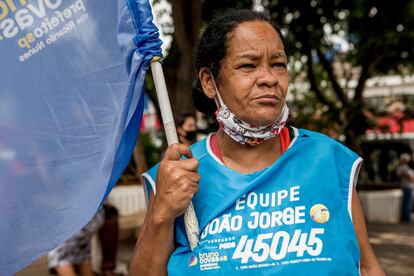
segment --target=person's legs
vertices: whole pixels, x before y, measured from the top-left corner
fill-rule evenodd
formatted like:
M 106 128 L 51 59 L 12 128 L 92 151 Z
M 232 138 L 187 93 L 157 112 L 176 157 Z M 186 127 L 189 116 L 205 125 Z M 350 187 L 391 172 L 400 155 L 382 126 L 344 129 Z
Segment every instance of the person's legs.
M 82 276 L 94 276 L 93 269 L 92 271 L 92 266 L 91 262 L 86 262 L 88 263 L 83 263 L 79 265 L 80 272 Z
M 56 267 L 55 270 L 59 276 L 75 276 L 77 275 L 75 271 L 74 266 L 69 264 L 70 265 L 64 265 Z
M 412 195 L 413 191 L 412 191 L 411 187 L 403 187 L 403 198 L 402 209 L 401 220 L 404 222 L 410 222 L 411 220 L 411 216 L 412 202 L 413 200 Z
M 105 220 L 104 224 L 99 231 L 99 235 L 101 243 L 102 251 L 102 261 L 101 270 L 103 274 L 110 272 L 114 270 L 116 265 L 116 258 L 118 242 L 118 214 L 117 209 L 113 207 L 108 205 L 104 205 L 105 216 Z

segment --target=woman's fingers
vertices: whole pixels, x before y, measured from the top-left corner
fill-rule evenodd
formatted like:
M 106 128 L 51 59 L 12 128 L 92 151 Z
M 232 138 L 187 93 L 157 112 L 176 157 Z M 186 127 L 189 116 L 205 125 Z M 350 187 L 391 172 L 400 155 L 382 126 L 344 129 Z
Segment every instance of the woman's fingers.
M 165 153 L 165 157 L 164 158 L 168 160 L 172 160 L 176 161 L 180 160 L 181 156 L 183 155 L 187 157 L 188 158 L 192 158 L 192 153 L 189 147 L 183 144 L 171 144 L 167 149 Z
M 190 203 L 195 193 L 199 191 L 200 176 L 197 172 L 199 163 L 192 155 L 191 151 L 188 146 L 181 144 L 176 144 L 168 146 L 165 156 L 161 162 L 158 170 L 156 187 L 157 191 L 155 197 L 157 203 L 156 206 L 158 212 L 162 213 L 165 218 L 169 220 L 174 219 L 178 216 L 184 213 L 184 212 Z M 185 155 L 188 159 L 184 160 L 180 158 Z
M 195 172 L 189 172 L 188 175 L 189 179 L 193 182 L 196 183 L 197 188 L 198 186 L 199 181 L 200 183 L 201 178 L 199 174 Z
M 185 170 L 192 172 L 197 172 L 199 163 L 197 159 L 193 158 L 189 158 L 191 159 L 182 160 L 178 161 L 179 165 L 177 165 Z

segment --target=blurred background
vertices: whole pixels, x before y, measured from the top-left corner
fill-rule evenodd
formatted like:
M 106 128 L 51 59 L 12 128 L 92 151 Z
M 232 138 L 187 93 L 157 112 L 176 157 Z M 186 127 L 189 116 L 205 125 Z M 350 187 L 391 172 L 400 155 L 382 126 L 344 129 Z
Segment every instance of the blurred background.
M 254 0 L 250 1 L 242 0 L 153 0 L 154 21 L 159 28 L 164 45 L 164 71 L 175 118 L 181 117 L 183 111 L 195 116 L 199 139 L 217 128 L 214 118 L 207 118 L 196 112 L 192 104 L 191 89 L 194 76 L 194 48 L 200 33 L 210 19 L 228 9 L 237 8 L 253 9 L 267 14 L 281 27 L 288 46 L 290 81 L 288 104 L 291 110 L 290 125 L 322 132 L 343 143 L 363 157 L 364 161 L 357 188 L 363 205 L 371 242 L 378 258 L 388 275 L 414 275 L 414 250 L 413 193 L 414 183 L 404 184 L 398 172 L 402 154 L 407 153 L 411 158 L 405 165 L 413 169 L 414 135 L 414 1 L 332 0 Z M 139 228 L 145 215 L 145 200 L 140 182 L 140 175 L 159 161 L 166 146 L 154 86 L 149 74 L 146 86 L 146 103 L 140 136 L 130 164 L 107 200 L 118 209 L 119 240 L 115 273 L 120 276 L 126 273 Z M 49 275 L 44 257 L 16 275 Z M 102 252 L 95 237 L 93 244 L 94 269 L 98 272 Z

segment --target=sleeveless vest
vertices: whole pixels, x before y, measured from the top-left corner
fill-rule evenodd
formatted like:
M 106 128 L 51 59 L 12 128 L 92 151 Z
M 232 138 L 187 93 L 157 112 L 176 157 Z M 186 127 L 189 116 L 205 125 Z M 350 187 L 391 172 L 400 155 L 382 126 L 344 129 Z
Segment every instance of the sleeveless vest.
M 189 248 L 182 217 L 177 218 L 175 228 L 175 238 L 176 248 L 170 258 L 168 265 L 168 275 L 330 275 L 359 275 L 359 249 L 351 218 L 351 208 L 352 192 L 362 159 L 349 149 L 325 135 L 301 129 L 294 129 L 296 135 L 286 152 L 271 166 L 258 172 L 243 174 L 226 167 L 213 155 L 209 146 L 209 137 L 192 146 L 193 156 L 199 160 L 200 190 L 192 199 L 200 225 L 201 233 L 199 243 L 193 253 Z M 151 189 L 155 189 L 156 173 L 159 165 L 156 166 L 143 175 L 148 193 Z

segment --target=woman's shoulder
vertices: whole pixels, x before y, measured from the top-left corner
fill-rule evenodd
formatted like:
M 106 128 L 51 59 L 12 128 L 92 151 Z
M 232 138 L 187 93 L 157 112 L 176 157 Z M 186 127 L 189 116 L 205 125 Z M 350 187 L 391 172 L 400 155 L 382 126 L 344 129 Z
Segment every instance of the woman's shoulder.
M 333 142 L 333 143 L 337 142 L 336 140 L 323 133 L 314 131 L 307 129 L 301 128 L 297 128 L 296 130 L 297 135 L 304 137 L 308 137 L 312 139 L 318 139 L 327 142 Z M 293 128 L 295 129 L 294 126 Z
M 297 135 L 303 139 L 305 139 L 314 146 L 317 147 L 330 148 L 333 150 L 338 151 L 355 158 L 358 156 L 355 152 L 343 144 L 339 141 L 323 133 L 310 130 L 306 129 L 299 128 L 298 130 L 297 128 Z
M 190 148 L 194 157 L 195 158 L 199 160 L 203 158 L 208 152 L 207 151 L 207 142 L 210 136 L 210 134 L 192 145 Z
M 299 129 L 296 129 L 296 133 L 298 136 L 299 137 L 304 137 L 313 142 L 318 142 L 331 144 L 335 145 L 339 144 L 343 145 L 340 142 L 329 136 L 323 133 L 310 130 L 301 128 L 297 128 Z

